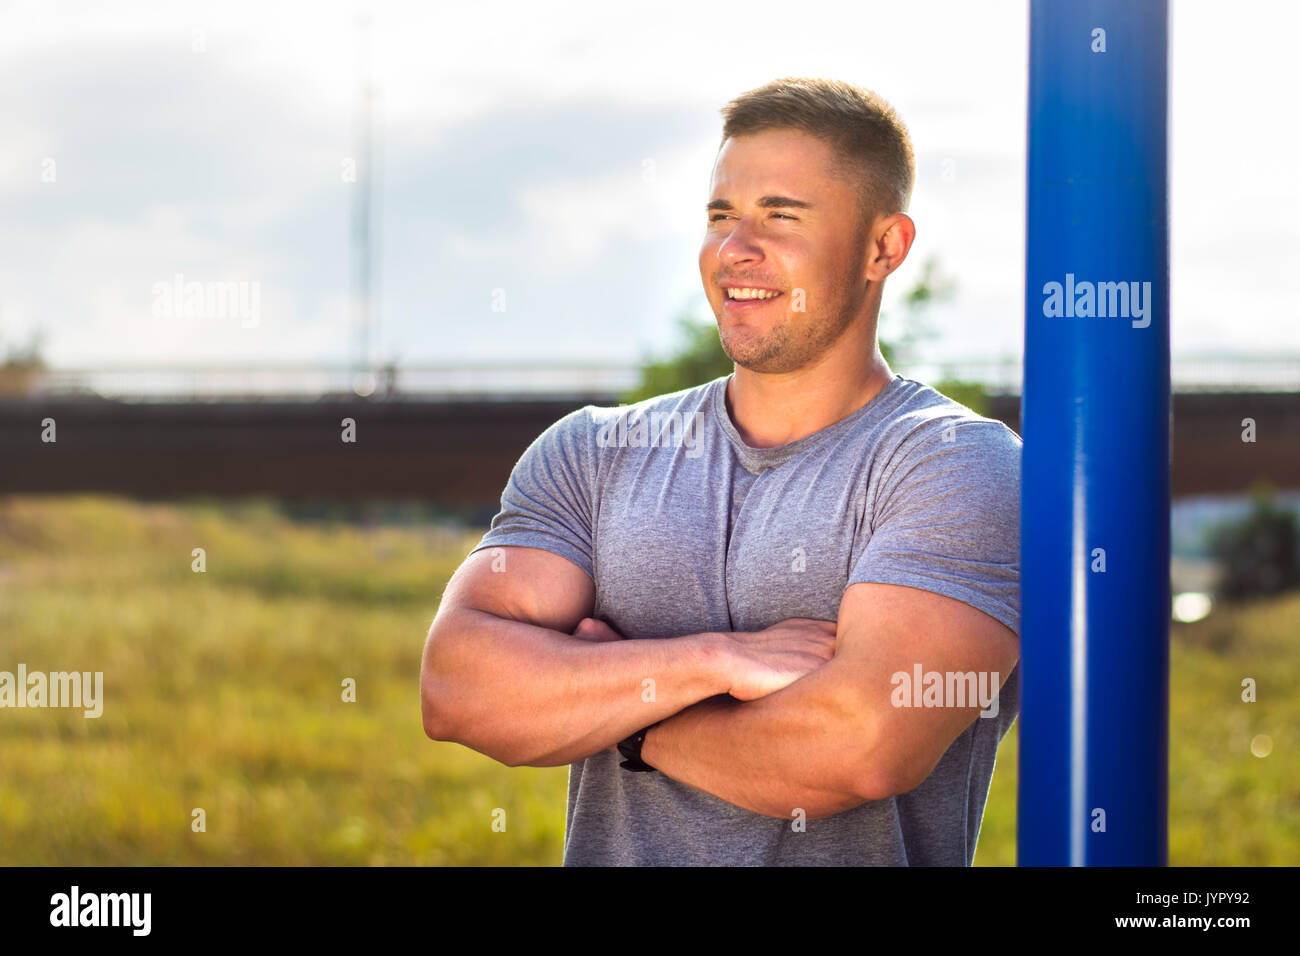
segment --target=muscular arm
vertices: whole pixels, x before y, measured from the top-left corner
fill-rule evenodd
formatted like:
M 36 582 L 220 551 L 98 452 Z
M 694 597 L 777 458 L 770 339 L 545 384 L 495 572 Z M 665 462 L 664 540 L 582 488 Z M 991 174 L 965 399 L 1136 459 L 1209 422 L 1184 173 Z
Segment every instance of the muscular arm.
M 455 741 L 509 765 L 549 766 L 570 763 L 606 748 L 630 734 L 710 696 L 727 693 L 731 684 L 717 649 L 721 635 L 704 633 L 670 638 L 592 642 L 571 636 L 579 621 L 593 612 L 595 593 L 590 575 L 569 560 L 537 548 L 505 547 L 474 552 L 454 574 L 445 591 L 425 644 L 421 672 L 421 699 L 425 731 L 432 739 Z M 645 679 L 653 679 L 654 695 L 643 694 Z
M 960 601 L 918 589 L 889 584 L 857 583 L 846 589 L 839 611 L 835 658 L 780 691 L 750 702 L 703 701 L 649 731 L 642 749 L 642 758 L 665 774 L 753 812 L 789 819 L 799 807 L 813 820 L 915 788 L 927 777 L 954 740 L 978 715 L 981 707 L 893 707 L 891 677 L 900 670 L 910 675 L 918 662 L 926 672 L 996 672 L 999 689 L 1019 658 L 1017 635 L 993 618 Z

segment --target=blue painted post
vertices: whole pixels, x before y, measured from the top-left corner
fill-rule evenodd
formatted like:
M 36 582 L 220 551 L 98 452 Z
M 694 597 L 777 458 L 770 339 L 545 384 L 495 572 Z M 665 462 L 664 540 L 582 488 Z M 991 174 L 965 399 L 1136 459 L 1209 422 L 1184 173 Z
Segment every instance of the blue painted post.
M 1167 151 L 1167 5 L 1161 0 L 1030 0 L 1025 370 L 1022 403 L 1022 707 L 1019 722 L 1018 865 L 1166 865 L 1167 859 L 1170 410 Z

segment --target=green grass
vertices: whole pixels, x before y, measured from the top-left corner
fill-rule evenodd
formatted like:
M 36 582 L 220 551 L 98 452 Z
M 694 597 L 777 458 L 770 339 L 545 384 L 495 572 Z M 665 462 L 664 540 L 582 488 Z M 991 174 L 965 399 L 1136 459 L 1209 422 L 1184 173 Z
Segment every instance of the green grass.
M 566 769 L 505 768 L 461 746 L 428 741 L 420 724 L 417 675 L 422 642 L 443 585 L 479 533 L 457 534 L 430 525 L 393 529 L 294 525 L 267 503 L 144 505 L 104 497 L 0 498 L 0 669 L 103 671 L 104 715 L 86 720 L 78 710 L 0 710 L 0 864 L 417 864 L 555 865 L 561 861 Z M 1288 693 L 1300 683 L 1295 638 L 1300 632 L 1300 597 L 1292 596 L 1175 629 L 1171 755 L 1171 862 L 1178 864 L 1256 864 L 1300 861 L 1300 780 L 1295 753 L 1300 704 Z M 980 866 L 1014 863 L 1015 729 L 1002 744 L 976 858 Z M 1240 703 L 1240 680 L 1249 675 L 1259 680 L 1259 703 Z M 1273 741 L 1269 757 L 1251 755 L 1250 740 L 1266 733 Z M 191 551 L 205 548 L 206 572 L 191 571 Z M 357 702 L 343 702 L 341 682 L 356 680 Z M 206 831 L 191 830 L 193 809 L 205 811 Z M 496 808 L 506 811 L 505 832 L 492 830 Z
M 112 499 L 9 499 L 0 501 L 0 669 L 104 671 L 104 716 L 86 720 L 78 710 L 0 710 L 0 864 L 553 864 L 560 860 L 566 769 L 508 769 L 463 747 L 427 740 L 419 718 L 418 671 L 422 643 L 444 583 L 478 535 L 449 535 L 428 527 L 411 530 L 306 529 L 278 519 L 268 505 L 238 508 L 235 521 L 211 507 L 142 506 Z M 206 572 L 190 570 L 195 547 L 205 548 Z M 356 703 L 342 701 L 342 680 L 356 681 Z M 206 832 L 190 829 L 195 807 L 206 811 Z M 506 810 L 504 833 L 491 829 L 495 808 Z

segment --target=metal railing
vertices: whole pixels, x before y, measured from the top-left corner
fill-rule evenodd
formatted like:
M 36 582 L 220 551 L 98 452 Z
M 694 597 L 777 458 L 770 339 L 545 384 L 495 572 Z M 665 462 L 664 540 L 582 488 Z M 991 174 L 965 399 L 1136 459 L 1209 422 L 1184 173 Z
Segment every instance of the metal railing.
M 97 396 L 147 401 L 256 399 L 266 398 L 311 400 L 324 396 L 371 396 L 375 398 L 507 398 L 552 396 L 608 398 L 635 388 L 641 376 L 637 365 L 594 362 L 540 363 L 527 364 L 447 363 L 378 368 L 365 373 L 344 365 L 309 364 L 245 365 L 127 365 L 25 371 L 0 368 L 0 396 L 28 395 Z M 1190 355 L 1175 357 L 1170 365 L 1173 388 L 1179 392 L 1300 391 L 1300 355 Z M 1019 394 L 1023 369 L 1019 357 L 895 363 L 895 371 L 930 384 L 946 379 L 979 382 L 992 394 Z
M 303 399 L 343 395 L 382 398 L 500 398 L 554 396 L 613 396 L 634 387 L 640 379 L 637 367 L 594 363 L 537 364 L 511 366 L 476 364 L 419 365 L 381 368 L 366 372 L 338 365 L 210 366 L 131 366 L 44 370 L 34 375 L 26 390 L 27 394 L 96 396 L 154 401 L 173 400 L 228 400 L 254 398 Z

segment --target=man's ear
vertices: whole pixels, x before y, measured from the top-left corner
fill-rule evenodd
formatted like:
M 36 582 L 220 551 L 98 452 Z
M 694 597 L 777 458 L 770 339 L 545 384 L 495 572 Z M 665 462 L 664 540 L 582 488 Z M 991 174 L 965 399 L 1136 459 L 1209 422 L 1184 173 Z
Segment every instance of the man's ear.
M 868 245 L 867 279 L 880 282 L 898 268 L 905 259 L 915 238 L 916 231 L 915 224 L 907 214 L 901 212 L 880 218 L 873 226 L 871 239 Z

